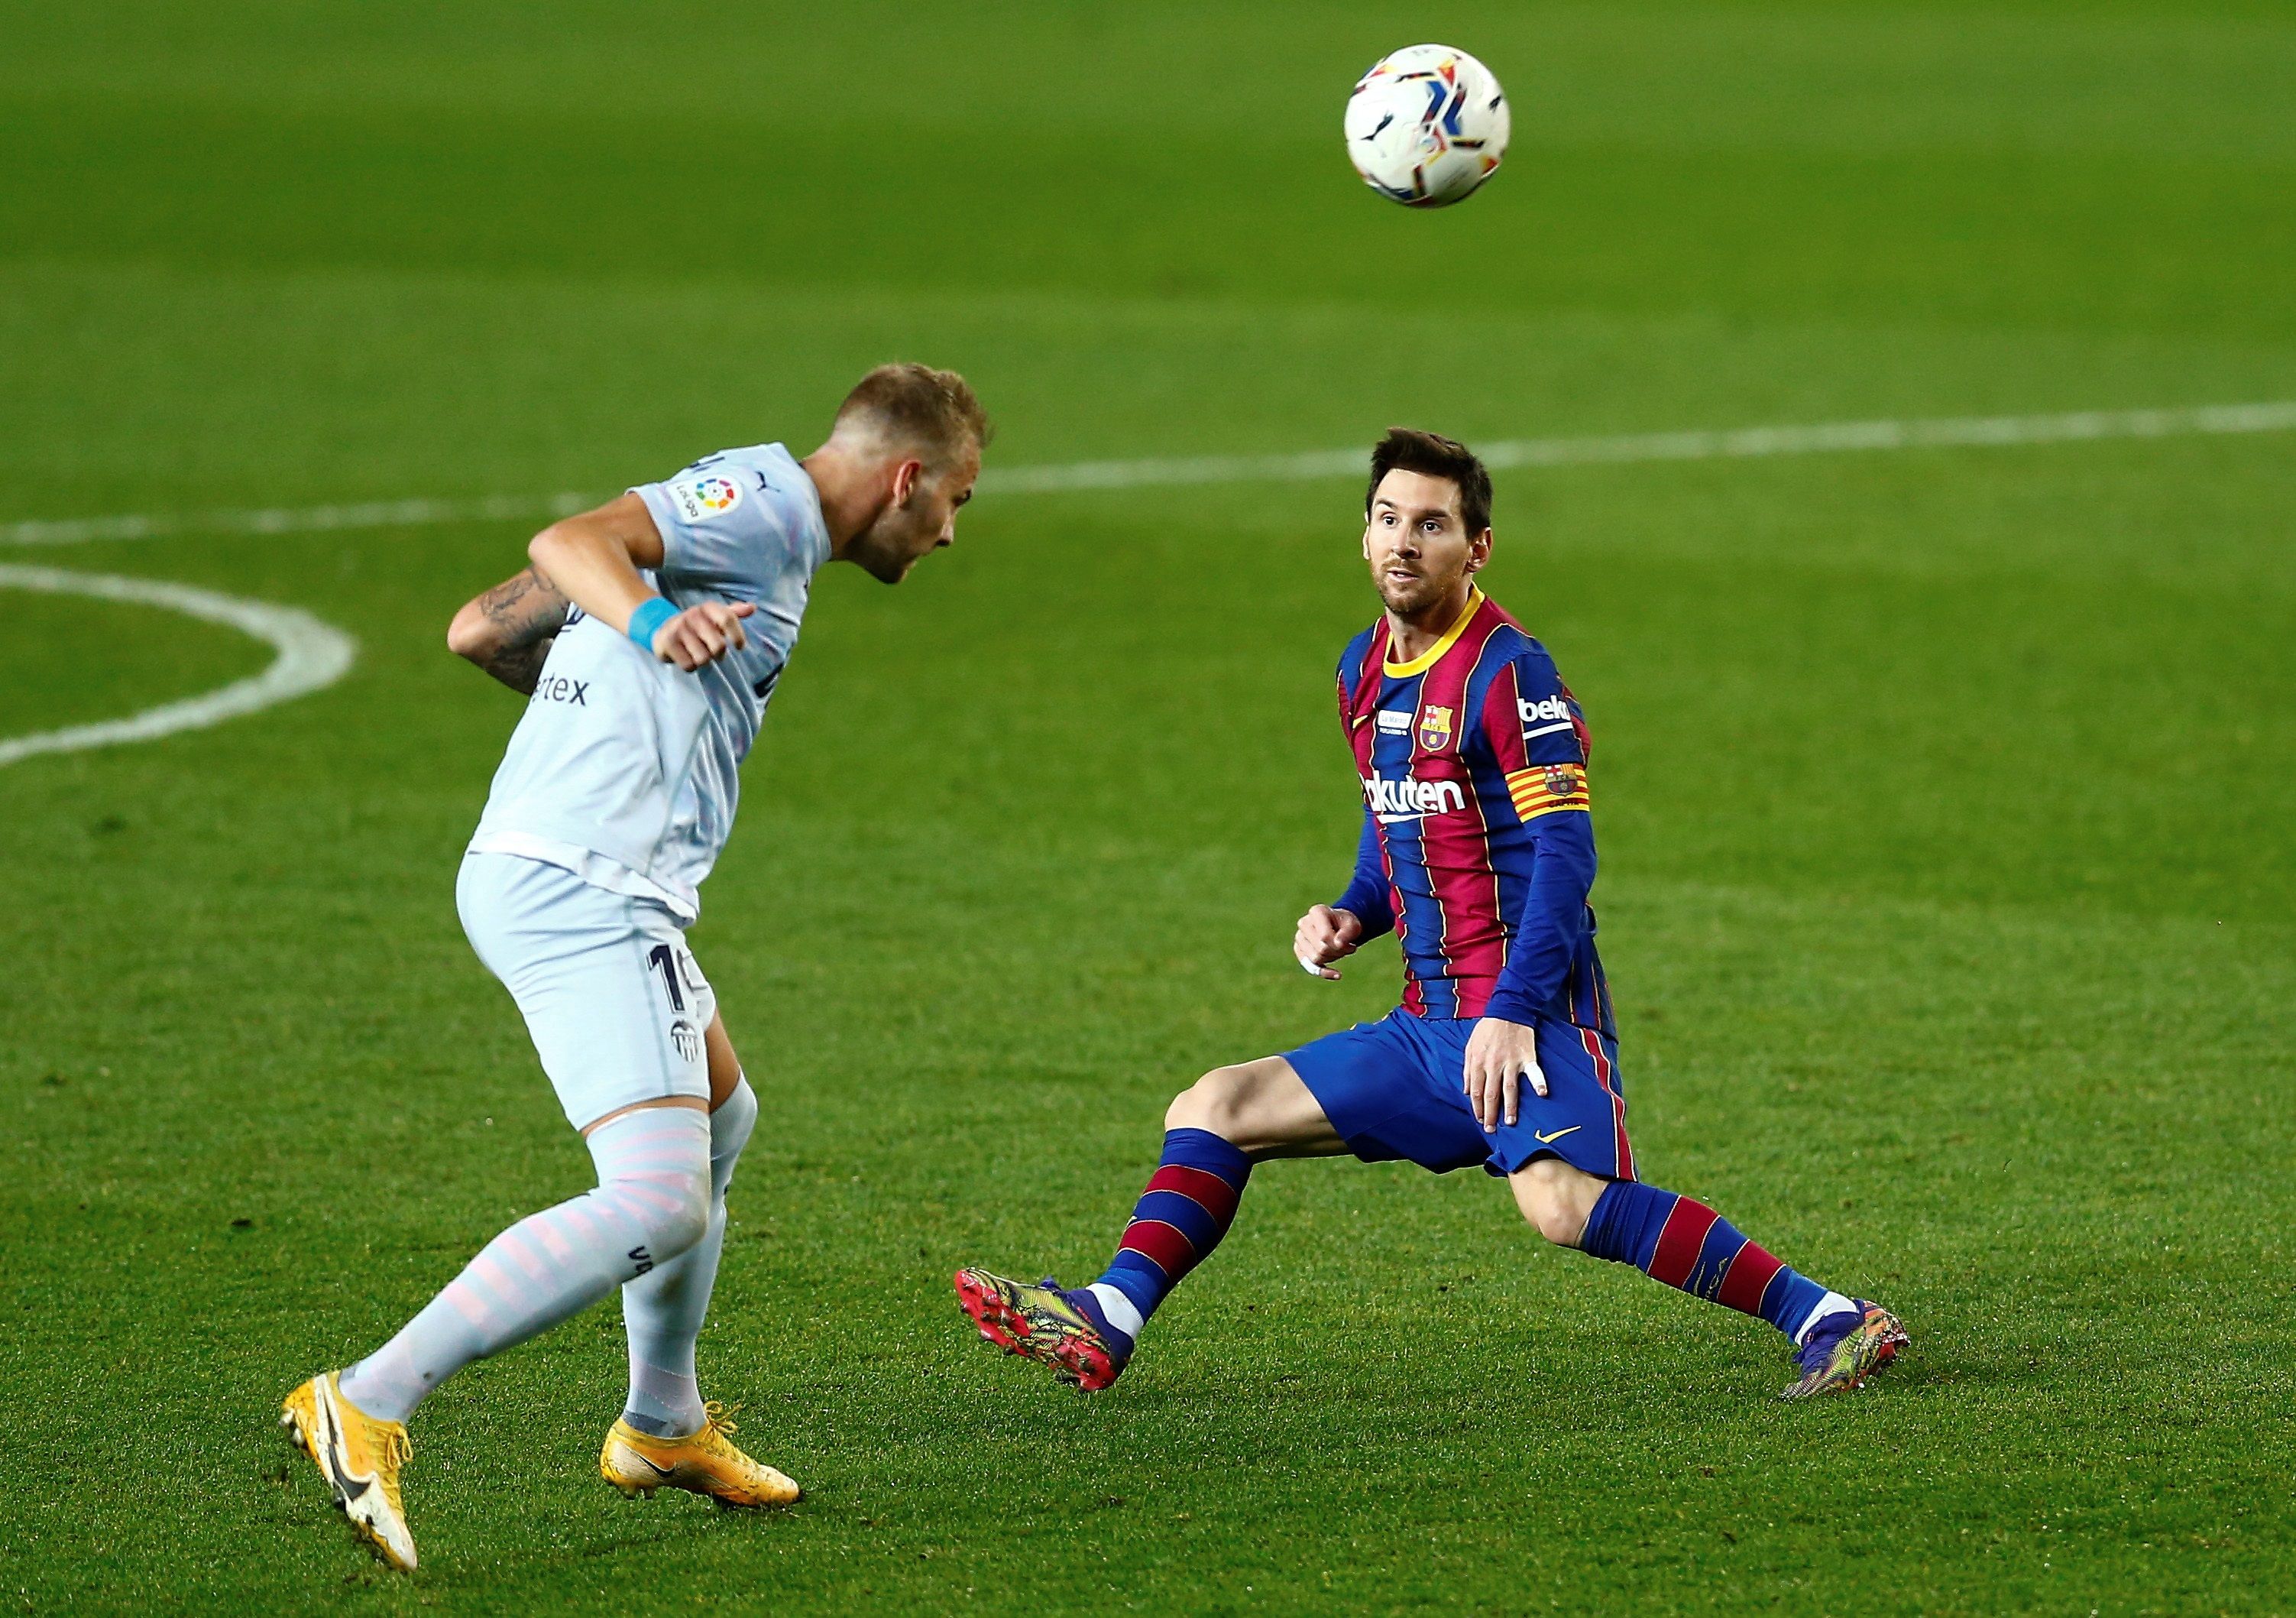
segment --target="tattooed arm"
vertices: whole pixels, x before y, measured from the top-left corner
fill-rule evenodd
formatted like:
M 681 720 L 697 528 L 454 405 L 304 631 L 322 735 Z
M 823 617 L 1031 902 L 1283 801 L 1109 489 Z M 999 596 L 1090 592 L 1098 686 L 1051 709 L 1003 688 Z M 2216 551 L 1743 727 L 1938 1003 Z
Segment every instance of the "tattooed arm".
M 530 567 L 467 603 L 456 614 L 447 632 L 448 649 L 472 661 L 505 685 L 525 694 L 533 692 L 557 632 L 565 625 L 570 603 L 537 569 Z

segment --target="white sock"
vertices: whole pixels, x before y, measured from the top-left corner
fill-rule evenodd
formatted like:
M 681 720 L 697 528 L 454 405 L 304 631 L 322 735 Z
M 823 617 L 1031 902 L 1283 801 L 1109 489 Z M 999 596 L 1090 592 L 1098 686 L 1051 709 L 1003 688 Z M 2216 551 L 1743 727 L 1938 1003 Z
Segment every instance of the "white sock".
M 1829 1289 L 1813 1308 L 1793 1335 L 1793 1341 L 1798 1347 L 1802 1345 L 1815 1326 L 1827 1317 L 1845 1310 L 1855 1311 L 1857 1308 L 1855 1300 Z
M 1100 1304 L 1109 1325 L 1136 1341 L 1145 1322 L 1137 1307 L 1129 1297 L 1113 1285 L 1103 1283 L 1094 1283 L 1086 1288 Z
M 696 1374 L 695 1351 L 719 1262 L 726 1224 L 726 1194 L 742 1151 L 752 1133 L 758 1113 L 758 1098 L 743 1077 L 724 1104 L 709 1115 L 710 1136 L 710 1195 L 709 1226 L 703 1238 L 678 1258 L 622 1286 L 631 1380 L 624 1417 L 639 1431 L 660 1436 L 682 1436 L 700 1430 L 706 1419 Z
M 371 1417 L 403 1422 L 427 1393 L 465 1365 L 524 1341 L 588 1307 L 624 1283 L 676 1258 L 704 1237 L 709 1222 L 709 1121 L 697 1108 L 673 1107 L 631 1112 L 595 1130 L 586 1140 L 601 1182 L 594 1190 L 527 1218 L 500 1234 L 390 1343 L 341 1375 L 342 1394 Z

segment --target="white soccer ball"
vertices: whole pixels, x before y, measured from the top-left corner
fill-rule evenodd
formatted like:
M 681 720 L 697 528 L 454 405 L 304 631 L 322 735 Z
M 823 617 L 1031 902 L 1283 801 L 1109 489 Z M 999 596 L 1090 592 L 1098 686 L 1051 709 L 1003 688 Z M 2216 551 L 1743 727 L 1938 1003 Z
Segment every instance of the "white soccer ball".
M 1460 201 L 1477 189 L 1501 163 L 1509 138 L 1512 120 L 1504 93 L 1493 74 L 1475 58 L 1448 46 L 1426 43 L 1400 49 L 1376 63 L 1356 86 L 1346 106 L 1344 130 L 1349 155 L 1367 185 L 1398 202 L 1414 207 L 1439 207 Z

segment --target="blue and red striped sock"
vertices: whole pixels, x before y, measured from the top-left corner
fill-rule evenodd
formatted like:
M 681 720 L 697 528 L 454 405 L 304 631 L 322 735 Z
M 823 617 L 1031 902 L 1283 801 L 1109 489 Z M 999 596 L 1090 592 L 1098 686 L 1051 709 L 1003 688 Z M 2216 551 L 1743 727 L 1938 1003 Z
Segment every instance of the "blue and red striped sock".
M 1168 1130 L 1160 1165 L 1143 1194 L 1110 1266 L 1098 1281 L 1068 1294 L 1098 1325 L 1116 1335 L 1119 1351 L 1128 1354 L 1142 1326 L 1177 1283 L 1211 1252 L 1228 1231 L 1250 1171 L 1250 1162 L 1238 1147 L 1215 1134 L 1196 1128 Z
M 1796 1341 L 1833 1300 L 1845 1309 L 1851 1302 L 1787 1267 L 1703 1204 L 1692 1198 L 1633 1181 L 1617 1180 L 1608 1185 L 1592 1210 L 1580 1242 L 1581 1251 L 1598 1258 L 1631 1264 L 1661 1282 L 1706 1300 L 1761 1318 Z

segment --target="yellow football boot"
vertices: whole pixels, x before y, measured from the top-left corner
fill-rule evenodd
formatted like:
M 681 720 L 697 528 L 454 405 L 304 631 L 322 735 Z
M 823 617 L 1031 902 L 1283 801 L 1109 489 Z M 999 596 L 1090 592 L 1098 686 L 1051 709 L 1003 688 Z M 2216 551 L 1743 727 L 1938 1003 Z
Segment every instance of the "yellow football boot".
M 335 1372 L 307 1381 L 283 1401 L 280 1423 L 298 1447 L 315 1462 L 331 1491 L 335 1504 L 388 1566 L 411 1572 L 417 1565 L 416 1551 L 406 1520 L 399 1479 L 412 1450 L 404 1425 L 377 1420 L 359 1410 L 341 1394 Z
M 745 1507 L 790 1505 L 801 1497 L 799 1486 L 783 1474 L 747 1456 L 730 1441 L 736 1428 L 726 1408 L 714 1401 L 704 1407 L 708 1419 L 699 1433 L 681 1437 L 657 1437 L 641 1433 L 619 1418 L 609 1432 L 601 1454 L 600 1474 L 627 1495 L 651 1494 L 659 1487 L 670 1487 L 709 1496 L 723 1506 Z

